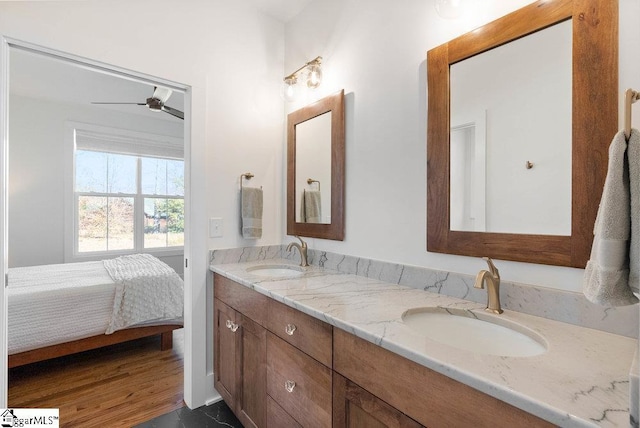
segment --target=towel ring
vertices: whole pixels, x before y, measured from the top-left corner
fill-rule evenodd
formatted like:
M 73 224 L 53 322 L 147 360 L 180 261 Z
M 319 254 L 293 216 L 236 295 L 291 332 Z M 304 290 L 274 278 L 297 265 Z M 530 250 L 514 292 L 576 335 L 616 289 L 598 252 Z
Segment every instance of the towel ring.
M 244 186 L 243 185 L 243 179 L 249 180 L 254 177 L 254 174 L 253 174 L 249 172 L 241 174 L 240 179 L 240 181 L 241 191 Z M 262 189 L 262 186 L 259 187 Z
M 313 183 L 317 183 L 318 187 L 318 191 L 320 191 L 320 182 L 319 180 L 315 180 L 311 178 L 309 178 L 308 177 L 307 182 L 310 186 Z

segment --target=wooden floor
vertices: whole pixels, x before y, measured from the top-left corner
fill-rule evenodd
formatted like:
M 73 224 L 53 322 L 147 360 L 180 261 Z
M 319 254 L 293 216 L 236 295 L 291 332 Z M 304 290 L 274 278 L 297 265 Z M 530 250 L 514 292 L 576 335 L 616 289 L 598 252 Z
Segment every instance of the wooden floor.
M 60 427 L 129 427 L 183 407 L 183 354 L 184 350 L 183 329 L 174 330 L 173 350 L 160 351 L 160 336 L 139 340 L 16 368 L 9 370 L 9 408 L 60 408 Z

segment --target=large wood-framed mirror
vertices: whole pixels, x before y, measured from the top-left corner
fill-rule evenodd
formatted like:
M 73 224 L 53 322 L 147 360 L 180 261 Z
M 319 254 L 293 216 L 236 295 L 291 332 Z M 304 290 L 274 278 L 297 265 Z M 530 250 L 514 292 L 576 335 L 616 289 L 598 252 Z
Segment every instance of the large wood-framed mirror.
M 618 0 L 540 0 L 429 51 L 427 57 L 428 101 L 427 168 L 427 251 L 472 256 L 486 256 L 498 259 L 584 268 L 589 257 L 593 235 L 593 228 L 606 173 L 609 143 L 618 129 Z M 451 158 L 451 141 L 458 138 L 458 129 L 452 121 L 451 69 L 454 65 L 529 36 L 563 22 L 570 25 L 572 58 L 571 65 L 571 98 L 569 130 L 571 134 L 568 160 L 570 167 L 567 186 L 570 191 L 567 204 L 567 233 L 521 232 L 478 231 L 483 229 L 452 226 L 451 195 L 452 179 Z M 536 172 L 545 165 L 536 165 L 536 160 L 523 157 L 520 168 Z M 529 196 L 521 187 L 517 197 L 509 197 L 509 203 L 516 207 L 523 207 L 522 200 Z M 481 163 L 486 161 L 487 154 L 482 151 Z M 512 98 L 519 99 L 519 93 L 511 93 Z M 537 121 L 537 117 L 527 117 L 527 121 Z M 519 137 L 512 132 L 510 136 L 515 140 Z M 527 103 L 527 98 L 522 98 L 518 102 Z M 539 123 L 540 128 L 549 125 L 544 123 Z M 506 168 L 495 164 L 492 168 Z M 457 136 L 452 139 L 452 128 Z M 506 174 L 502 180 L 510 180 Z
M 287 139 L 287 234 L 335 240 L 344 240 L 344 187 L 345 153 L 344 90 L 326 97 L 312 104 L 288 114 Z

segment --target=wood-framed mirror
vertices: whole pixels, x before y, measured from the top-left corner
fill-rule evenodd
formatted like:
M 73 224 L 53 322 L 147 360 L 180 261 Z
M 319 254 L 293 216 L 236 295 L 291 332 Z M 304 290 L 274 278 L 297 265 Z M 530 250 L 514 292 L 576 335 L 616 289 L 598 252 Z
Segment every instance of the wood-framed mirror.
M 618 127 L 618 0 L 540 0 L 429 51 L 427 57 L 428 105 L 427 158 L 427 251 L 544 264 L 584 268 L 589 257 L 593 236 L 593 228 L 606 174 L 609 144 Z M 570 172 L 569 233 L 561 234 L 496 232 L 488 231 L 452 230 L 451 221 L 451 114 L 450 73 L 453 65 L 568 20 L 571 26 L 571 123 Z M 518 197 L 512 197 L 509 202 L 517 208 L 522 198 L 527 198 L 526 192 L 521 189 Z M 521 168 L 536 167 L 535 160 L 531 164 L 523 158 Z
M 324 98 L 289 114 L 287 126 L 287 234 L 326 239 L 344 240 L 344 198 L 345 144 L 344 90 L 337 93 Z

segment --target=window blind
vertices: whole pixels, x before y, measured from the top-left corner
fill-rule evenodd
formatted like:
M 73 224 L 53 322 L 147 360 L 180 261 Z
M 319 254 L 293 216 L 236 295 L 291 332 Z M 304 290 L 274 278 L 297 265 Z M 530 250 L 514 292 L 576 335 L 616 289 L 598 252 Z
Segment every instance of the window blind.
M 176 159 L 184 160 L 184 145 L 182 140 L 174 137 L 153 136 L 154 138 L 104 133 L 80 129 L 75 129 L 75 142 L 76 150 L 85 150 L 130 155 Z

